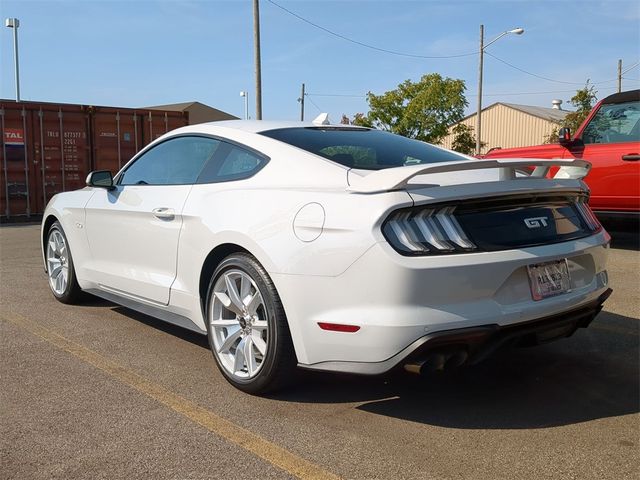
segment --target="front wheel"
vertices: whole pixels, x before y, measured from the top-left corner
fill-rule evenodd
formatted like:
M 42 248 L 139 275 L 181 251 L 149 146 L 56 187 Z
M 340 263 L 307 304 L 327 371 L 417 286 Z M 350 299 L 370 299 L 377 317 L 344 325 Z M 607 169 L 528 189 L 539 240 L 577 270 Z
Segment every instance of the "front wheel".
M 76 279 L 73 260 L 68 241 L 59 222 L 55 221 L 52 225 L 47 234 L 47 240 L 45 246 L 45 254 L 48 280 L 51 291 L 57 300 L 66 304 L 74 304 L 80 299 L 82 292 L 78 284 Z
M 296 361 L 287 321 L 280 299 L 273 283 L 265 270 L 252 256 L 238 253 L 227 257 L 216 269 L 210 282 L 207 297 L 207 328 L 210 347 L 220 371 L 231 384 L 246 393 L 260 394 L 280 388 L 291 380 L 295 369 Z

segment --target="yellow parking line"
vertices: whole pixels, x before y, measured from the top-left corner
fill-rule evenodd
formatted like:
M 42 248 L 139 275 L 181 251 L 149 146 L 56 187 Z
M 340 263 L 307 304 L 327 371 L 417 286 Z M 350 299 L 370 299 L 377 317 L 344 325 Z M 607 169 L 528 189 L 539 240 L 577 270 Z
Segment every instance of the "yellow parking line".
M 11 312 L 0 311 L 0 319 L 15 325 L 42 339 L 58 348 L 75 356 L 81 360 L 94 366 L 116 380 L 129 386 L 179 413 L 210 431 L 239 446 L 277 467 L 301 479 L 339 479 L 339 477 L 246 429 L 227 420 L 156 383 L 150 381 L 121 365 L 22 316 Z

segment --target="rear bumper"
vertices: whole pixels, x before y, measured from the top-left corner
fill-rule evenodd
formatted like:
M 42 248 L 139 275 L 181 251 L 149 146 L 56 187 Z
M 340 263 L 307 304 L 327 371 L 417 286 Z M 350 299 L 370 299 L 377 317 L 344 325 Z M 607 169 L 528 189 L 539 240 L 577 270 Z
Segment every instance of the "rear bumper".
M 382 362 L 353 362 L 335 361 L 323 362 L 311 365 L 298 365 L 305 369 L 375 375 L 385 373 L 399 366 L 407 364 L 421 365 L 433 355 L 442 353 L 444 362 L 453 355 L 457 355 L 455 360 L 459 366 L 461 357 L 466 364 L 475 364 L 490 356 L 498 349 L 507 345 L 520 346 L 532 346 L 571 336 L 579 328 L 587 328 L 602 308 L 603 304 L 613 291 L 609 288 L 594 301 L 579 308 L 527 322 L 503 326 L 495 324 L 433 332 L 418 339 L 394 356 Z
M 602 231 L 590 237 L 562 243 L 515 250 L 411 258 L 398 255 L 387 243 L 381 242 L 373 246 L 342 274 L 335 277 L 271 274 L 286 311 L 298 361 L 303 366 L 312 368 L 336 362 L 347 363 L 378 363 L 394 357 L 418 340 L 433 333 L 496 324 L 502 326 L 517 325 L 579 309 L 596 301 L 608 288 L 606 265 L 608 235 Z M 567 258 L 571 276 L 571 291 L 536 302 L 532 298 L 527 267 L 531 264 L 557 260 Z M 319 328 L 319 322 L 360 326 L 356 333 L 328 331 Z

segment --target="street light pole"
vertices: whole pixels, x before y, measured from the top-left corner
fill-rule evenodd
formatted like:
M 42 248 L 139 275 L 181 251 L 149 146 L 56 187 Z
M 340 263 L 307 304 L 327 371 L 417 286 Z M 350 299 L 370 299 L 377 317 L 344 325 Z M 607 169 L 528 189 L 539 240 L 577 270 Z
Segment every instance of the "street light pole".
M 480 24 L 480 36 L 479 59 L 478 91 L 476 127 L 476 154 L 481 154 L 481 127 L 482 105 L 483 68 L 483 62 L 484 50 L 489 46 L 508 34 L 513 34 L 520 35 L 525 32 L 523 28 L 516 28 L 502 33 L 485 45 L 484 42 L 484 26 Z
M 259 0 L 253 0 L 254 28 L 254 52 L 255 74 L 256 98 L 256 120 L 262 120 L 262 101 L 261 78 L 261 63 L 260 40 L 260 31 L 259 8 Z
M 244 119 L 247 120 L 249 119 L 248 98 L 248 92 L 246 91 L 240 91 L 240 96 L 244 98 Z
M 19 69 L 18 48 L 18 28 L 20 24 L 19 19 L 15 18 L 7 18 L 5 21 L 5 26 L 9 28 L 13 28 L 14 51 L 15 69 L 16 100 L 16 103 L 20 101 Z
M 480 24 L 480 35 L 479 58 L 478 88 L 477 97 L 477 107 L 476 130 L 476 155 L 481 154 L 481 121 L 482 99 L 483 73 L 484 36 L 484 25 Z

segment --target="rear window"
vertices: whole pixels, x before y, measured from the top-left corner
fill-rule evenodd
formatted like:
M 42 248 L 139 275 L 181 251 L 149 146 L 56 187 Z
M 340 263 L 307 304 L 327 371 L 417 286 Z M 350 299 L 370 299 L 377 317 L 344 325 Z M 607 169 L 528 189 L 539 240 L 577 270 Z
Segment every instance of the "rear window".
M 464 156 L 435 147 L 426 143 L 386 132 L 361 128 L 349 128 L 329 127 L 325 128 L 311 127 L 294 127 L 265 131 L 261 134 L 316 154 L 350 168 L 370 170 L 378 170 L 403 166 L 465 160 Z

